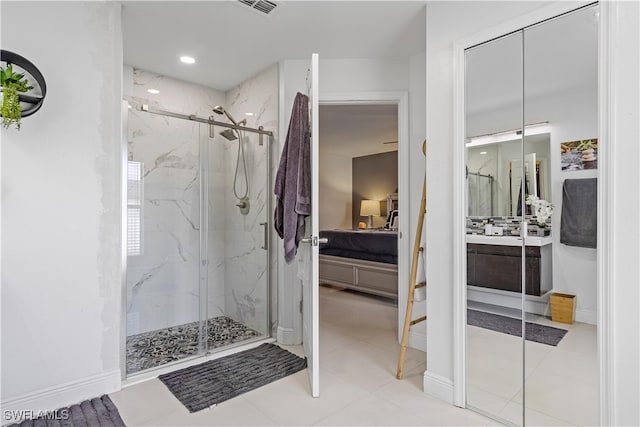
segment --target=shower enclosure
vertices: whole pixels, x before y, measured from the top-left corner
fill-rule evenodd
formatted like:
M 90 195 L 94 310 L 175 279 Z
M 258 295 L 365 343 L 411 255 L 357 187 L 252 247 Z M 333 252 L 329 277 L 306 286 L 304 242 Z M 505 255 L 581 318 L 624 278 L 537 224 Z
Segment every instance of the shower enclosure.
M 126 119 L 128 154 L 127 169 L 126 347 L 126 374 L 131 375 L 178 361 L 270 337 L 269 211 L 270 189 L 269 150 L 272 132 L 246 127 L 246 121 L 235 122 L 231 115 L 202 118 L 174 113 L 131 102 Z M 240 209 L 237 189 L 241 188 L 247 209 Z
M 486 174 L 468 172 L 467 174 L 468 190 L 467 188 L 469 216 L 494 216 L 494 211 L 493 207 L 494 203 L 494 179 L 492 175 Z

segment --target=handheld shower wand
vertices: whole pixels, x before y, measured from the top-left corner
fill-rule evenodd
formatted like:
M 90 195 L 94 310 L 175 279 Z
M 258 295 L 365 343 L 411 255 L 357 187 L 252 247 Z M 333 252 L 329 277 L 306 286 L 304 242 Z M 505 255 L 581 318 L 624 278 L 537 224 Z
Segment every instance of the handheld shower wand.
M 246 125 L 246 119 L 241 120 L 240 122 L 236 122 L 234 118 L 228 113 L 224 107 L 218 105 L 213 108 L 214 112 L 220 115 L 226 115 L 226 116 L 234 125 L 238 126 L 242 125 Z
M 227 129 L 220 134 L 230 141 L 238 139 L 238 151 L 236 159 L 236 166 L 234 175 L 233 192 L 239 203 L 235 205 L 240 208 L 240 212 L 244 215 L 249 214 L 248 181 L 248 174 L 243 144 L 243 140 L 241 132 L 238 128 L 242 125 L 246 125 L 246 118 L 237 123 L 234 118 L 221 106 L 215 106 L 212 110 L 217 114 L 224 115 L 237 127 Z M 244 174 L 245 185 L 243 194 L 239 194 L 238 188 L 238 177 L 240 162 L 241 158 Z M 234 134 L 234 130 L 237 137 Z

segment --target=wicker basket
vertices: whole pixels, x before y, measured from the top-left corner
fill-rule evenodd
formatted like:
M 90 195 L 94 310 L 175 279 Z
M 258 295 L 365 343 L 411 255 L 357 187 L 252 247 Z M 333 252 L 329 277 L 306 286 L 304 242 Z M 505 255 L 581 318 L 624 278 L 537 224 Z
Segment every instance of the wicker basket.
M 550 300 L 552 321 L 570 324 L 574 324 L 575 318 L 576 296 L 574 295 L 558 293 L 552 293 L 550 296 Z

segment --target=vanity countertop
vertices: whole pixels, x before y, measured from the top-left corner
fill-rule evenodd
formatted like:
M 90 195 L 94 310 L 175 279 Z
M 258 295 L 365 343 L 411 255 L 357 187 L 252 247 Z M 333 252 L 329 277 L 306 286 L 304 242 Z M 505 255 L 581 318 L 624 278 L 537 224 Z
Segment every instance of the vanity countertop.
M 522 238 L 518 236 L 492 236 L 482 235 L 466 234 L 466 243 L 495 245 L 512 246 L 521 246 L 522 242 Z M 541 237 L 533 236 L 527 236 L 525 239 L 526 246 L 544 246 L 552 243 L 552 237 L 550 236 Z

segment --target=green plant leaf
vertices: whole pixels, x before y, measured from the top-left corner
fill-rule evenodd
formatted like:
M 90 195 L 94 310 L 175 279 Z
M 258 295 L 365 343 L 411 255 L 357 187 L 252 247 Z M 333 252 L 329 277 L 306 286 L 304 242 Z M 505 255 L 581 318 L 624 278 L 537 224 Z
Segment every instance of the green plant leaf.
M 0 113 L 2 116 L 2 126 L 8 129 L 13 123 L 19 131 L 20 128 L 21 120 L 21 112 L 22 112 L 17 88 L 12 83 L 4 87 L 2 105 L 0 108 Z

